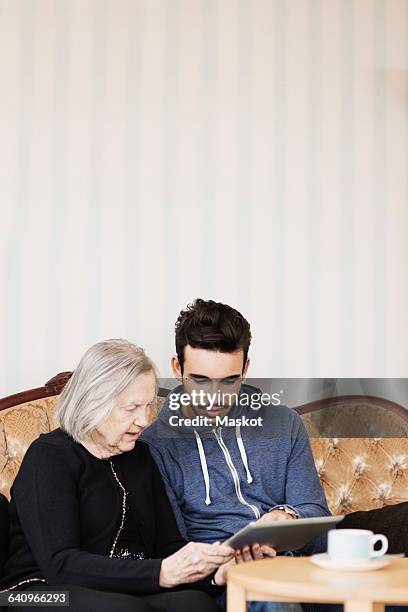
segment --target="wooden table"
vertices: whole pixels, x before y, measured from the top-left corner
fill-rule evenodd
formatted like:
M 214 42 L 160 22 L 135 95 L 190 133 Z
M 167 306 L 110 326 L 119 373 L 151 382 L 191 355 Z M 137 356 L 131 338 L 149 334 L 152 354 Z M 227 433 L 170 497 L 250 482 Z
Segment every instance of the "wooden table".
M 314 602 L 319 603 L 344 603 L 344 612 L 383 612 L 385 604 L 393 604 L 408 605 L 408 558 L 394 558 L 388 567 L 368 572 L 342 572 L 322 569 L 312 564 L 308 557 L 290 557 L 282 556 L 277 558 L 240 564 L 231 569 L 228 576 L 227 593 L 227 612 L 246 612 L 246 601 Z

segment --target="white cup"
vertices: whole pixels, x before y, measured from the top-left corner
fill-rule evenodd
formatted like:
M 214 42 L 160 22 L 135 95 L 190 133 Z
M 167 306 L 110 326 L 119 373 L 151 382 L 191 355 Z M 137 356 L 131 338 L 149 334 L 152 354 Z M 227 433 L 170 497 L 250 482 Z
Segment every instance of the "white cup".
M 386 536 L 382 534 L 374 534 L 371 530 L 357 529 L 333 529 L 328 532 L 328 554 L 331 559 L 355 561 L 366 561 L 373 558 L 377 558 L 385 554 L 388 549 L 388 540 Z M 382 545 L 380 549 L 373 548 L 379 541 Z

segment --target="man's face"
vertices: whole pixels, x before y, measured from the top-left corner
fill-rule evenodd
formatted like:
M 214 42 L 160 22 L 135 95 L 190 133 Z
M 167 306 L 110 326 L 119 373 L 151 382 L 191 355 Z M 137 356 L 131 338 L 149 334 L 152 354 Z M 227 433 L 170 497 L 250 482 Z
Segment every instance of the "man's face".
M 242 380 L 245 376 L 249 363 L 248 358 L 244 369 L 244 355 L 242 349 L 229 353 L 192 347 L 187 345 L 185 349 L 183 375 L 177 357 L 173 357 L 172 364 L 174 375 L 183 380 L 184 392 L 190 394 L 193 398 L 195 393 L 195 402 L 181 409 L 186 416 L 201 416 L 214 417 L 227 415 L 236 402 L 236 398 L 239 393 Z

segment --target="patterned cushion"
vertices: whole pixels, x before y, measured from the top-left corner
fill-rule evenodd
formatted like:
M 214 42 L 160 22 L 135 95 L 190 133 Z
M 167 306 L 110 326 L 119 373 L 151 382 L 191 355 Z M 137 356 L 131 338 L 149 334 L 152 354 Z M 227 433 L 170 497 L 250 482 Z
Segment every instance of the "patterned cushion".
M 0 490 L 8 499 L 10 495 L 10 489 L 28 446 L 42 433 L 47 433 L 56 427 L 53 416 L 54 409 L 58 395 L 25 403 L 0 411 Z
M 408 438 L 312 438 L 311 443 L 316 465 L 320 479 L 324 488 L 329 507 L 333 514 L 345 514 L 360 510 L 367 510 L 408 501 Z
M 408 419 L 403 408 L 381 399 L 363 396 L 343 396 L 319 401 L 314 403 L 315 408 L 320 405 L 320 408 L 304 412 L 299 408 L 304 423 L 310 437 L 341 438 L 379 438 L 384 437 L 395 438 L 408 437 Z M 309 404 L 309 409 L 314 405 Z

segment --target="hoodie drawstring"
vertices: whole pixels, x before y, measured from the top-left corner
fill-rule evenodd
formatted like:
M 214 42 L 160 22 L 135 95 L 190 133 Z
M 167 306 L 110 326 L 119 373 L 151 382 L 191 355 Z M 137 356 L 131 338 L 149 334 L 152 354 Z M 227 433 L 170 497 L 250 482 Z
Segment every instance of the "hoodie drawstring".
M 206 505 L 211 504 L 210 491 L 210 485 L 208 469 L 206 458 L 202 441 L 197 431 L 195 429 L 194 432 L 199 453 L 200 461 L 205 484 L 206 492 L 206 497 L 205 501 Z
M 210 491 L 210 482 L 208 468 L 204 449 L 202 441 L 197 431 L 195 429 L 194 432 L 199 454 L 201 467 L 205 484 L 206 493 L 205 504 L 209 505 L 211 504 Z M 247 477 L 247 481 L 249 484 L 253 482 L 253 478 L 250 472 L 248 462 L 247 456 L 240 430 L 240 425 L 236 425 L 236 437 L 241 457 L 241 459 L 245 469 Z
M 242 461 L 245 468 L 247 477 L 247 481 L 248 483 L 252 483 L 253 482 L 253 478 L 250 472 L 248 462 L 246 451 L 242 440 L 240 429 L 240 425 L 236 425 L 236 435 L 237 441 L 241 456 Z

